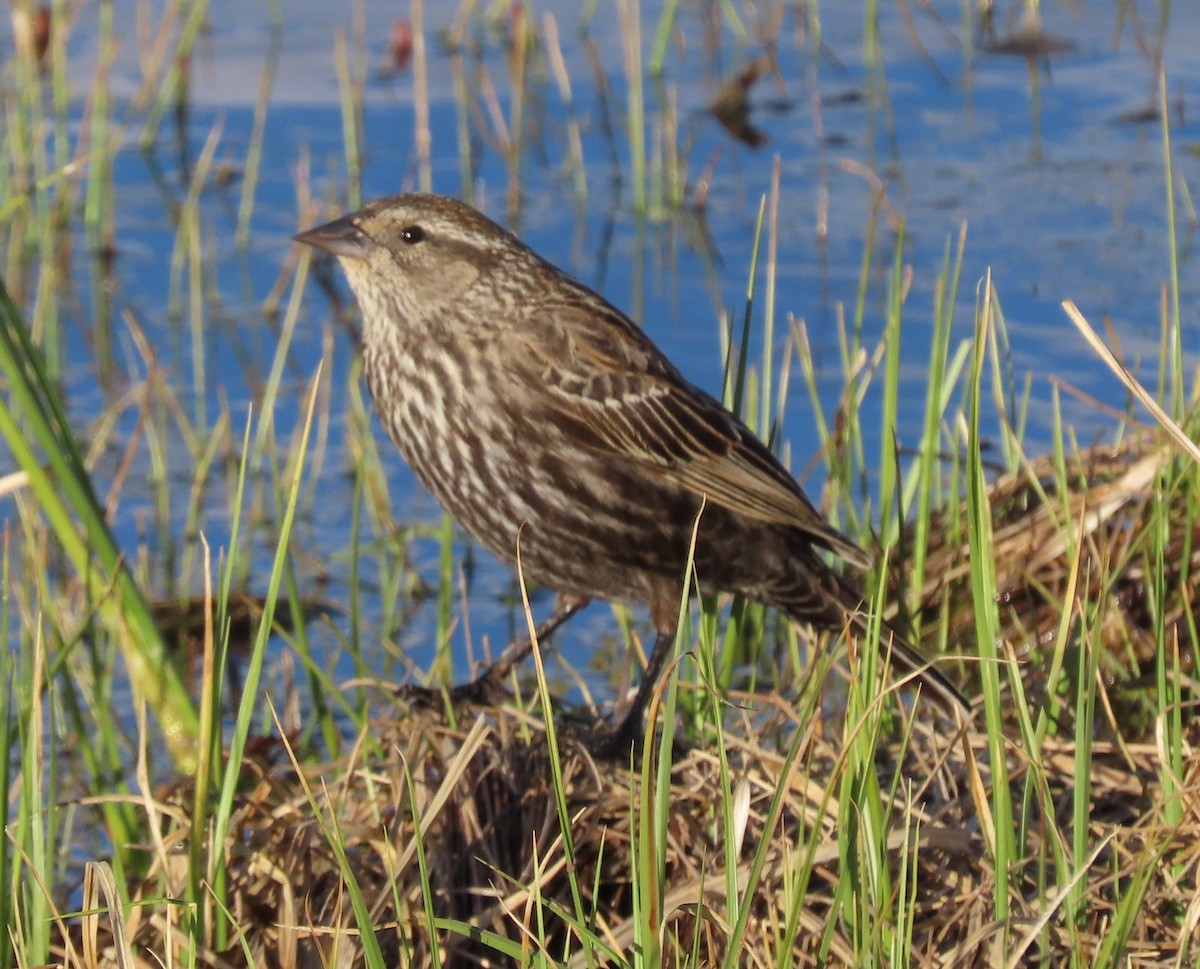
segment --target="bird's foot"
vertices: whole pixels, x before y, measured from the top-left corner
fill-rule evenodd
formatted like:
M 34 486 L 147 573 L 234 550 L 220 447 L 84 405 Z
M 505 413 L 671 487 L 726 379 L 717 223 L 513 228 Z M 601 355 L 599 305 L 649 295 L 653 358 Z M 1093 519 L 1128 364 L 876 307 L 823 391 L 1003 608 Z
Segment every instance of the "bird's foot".
M 641 729 L 630 729 L 626 723 L 610 730 L 578 723 L 567 725 L 559 725 L 558 732 L 560 741 L 580 748 L 595 760 L 629 765 L 632 750 L 635 759 L 640 759 L 640 743 L 642 735 Z
M 470 706 L 495 706 L 509 698 L 509 693 L 496 677 L 487 671 L 472 681 L 447 688 L 424 687 L 411 684 L 402 685 L 396 691 L 397 698 L 419 709 L 440 709 L 448 703 L 451 707 Z
M 641 763 L 646 736 L 640 719 L 627 718 L 615 727 L 607 730 L 601 728 L 591 729 L 580 727 L 572 727 L 563 731 L 567 738 L 584 749 L 596 760 L 628 766 L 632 761 L 635 766 Z M 693 745 L 676 734 L 671 742 L 670 759 L 675 762 L 685 757 L 692 750 Z M 661 748 L 661 739 L 657 734 L 651 739 L 655 748 Z

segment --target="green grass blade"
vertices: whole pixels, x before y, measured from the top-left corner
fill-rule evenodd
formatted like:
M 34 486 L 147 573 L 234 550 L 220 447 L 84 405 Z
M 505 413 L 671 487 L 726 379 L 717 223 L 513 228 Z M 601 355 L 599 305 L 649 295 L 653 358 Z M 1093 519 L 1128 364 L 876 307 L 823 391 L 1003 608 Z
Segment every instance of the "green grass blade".
M 0 401 L 0 430 L 20 468 L 29 476 L 30 488 L 77 573 L 86 583 L 104 621 L 113 631 L 123 653 L 132 686 L 154 712 L 173 761 L 184 774 L 194 769 L 199 725 L 197 712 L 178 670 L 172 662 L 145 599 L 111 533 L 67 419 L 63 402 L 6 289 L 0 284 L 0 368 L 8 385 L 9 395 Z

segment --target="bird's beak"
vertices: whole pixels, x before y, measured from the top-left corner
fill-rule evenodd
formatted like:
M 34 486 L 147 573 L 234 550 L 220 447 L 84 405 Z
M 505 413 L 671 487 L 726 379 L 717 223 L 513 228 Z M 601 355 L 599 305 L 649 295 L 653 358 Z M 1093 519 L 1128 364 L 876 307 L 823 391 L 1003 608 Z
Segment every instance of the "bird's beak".
M 372 244 L 371 240 L 354 222 L 349 215 L 338 219 L 297 234 L 293 238 L 298 242 L 324 250 L 337 257 L 355 260 L 366 259 Z

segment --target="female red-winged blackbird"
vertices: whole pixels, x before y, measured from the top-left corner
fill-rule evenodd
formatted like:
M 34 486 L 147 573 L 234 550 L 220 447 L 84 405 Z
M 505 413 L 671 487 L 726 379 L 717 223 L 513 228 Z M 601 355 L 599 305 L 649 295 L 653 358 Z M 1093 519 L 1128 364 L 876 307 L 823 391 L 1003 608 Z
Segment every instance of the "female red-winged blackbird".
M 767 448 L 721 403 L 688 382 L 641 330 L 603 298 L 543 259 L 508 232 L 462 202 L 434 195 L 404 195 L 380 200 L 295 238 L 337 256 L 362 309 L 364 371 L 377 414 L 416 475 L 468 533 L 502 559 L 514 561 L 519 547 L 524 576 L 561 593 L 559 608 L 541 629 L 546 634 L 594 597 L 647 604 L 658 635 L 638 692 L 613 739 L 617 745 L 636 736 L 650 692 L 674 641 L 691 539 L 699 515 L 693 566 L 702 591 L 734 592 L 780 609 L 795 620 L 831 628 L 866 627 L 861 593 L 822 560 L 823 550 L 864 568 L 867 554 L 829 525 Z M 940 707 L 969 709 L 961 694 L 904 639 L 885 626 L 885 644 L 897 669 L 918 675 Z M 494 682 L 528 651 L 528 643 L 515 646 L 481 680 Z

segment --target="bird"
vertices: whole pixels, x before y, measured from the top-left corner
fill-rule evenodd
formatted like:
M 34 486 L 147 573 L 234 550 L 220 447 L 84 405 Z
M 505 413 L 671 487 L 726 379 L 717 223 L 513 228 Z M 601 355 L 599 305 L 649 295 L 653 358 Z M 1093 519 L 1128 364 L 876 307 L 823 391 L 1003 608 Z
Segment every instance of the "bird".
M 867 629 L 863 590 L 825 560 L 829 554 L 861 570 L 870 566 L 868 553 L 829 523 L 767 446 L 727 406 L 687 380 L 643 330 L 615 306 L 473 207 L 451 197 L 421 193 L 380 198 L 343 217 L 297 234 L 294 239 L 336 257 L 360 308 L 363 372 L 377 416 L 416 477 L 467 534 L 506 563 L 519 562 L 523 578 L 558 592 L 557 605 L 534 635 L 548 636 L 594 598 L 646 606 L 656 634 L 638 690 L 610 737 L 614 750 L 642 735 L 644 712 L 676 636 L 690 559 L 700 592 L 736 594 L 779 610 L 790 620 L 827 629 Z M 929 697 L 945 711 L 971 711 L 965 697 L 907 640 L 884 621 L 881 641 L 893 668 L 919 680 Z M 530 651 L 531 642 L 515 641 L 488 671 L 456 692 L 458 698 L 482 697 Z

